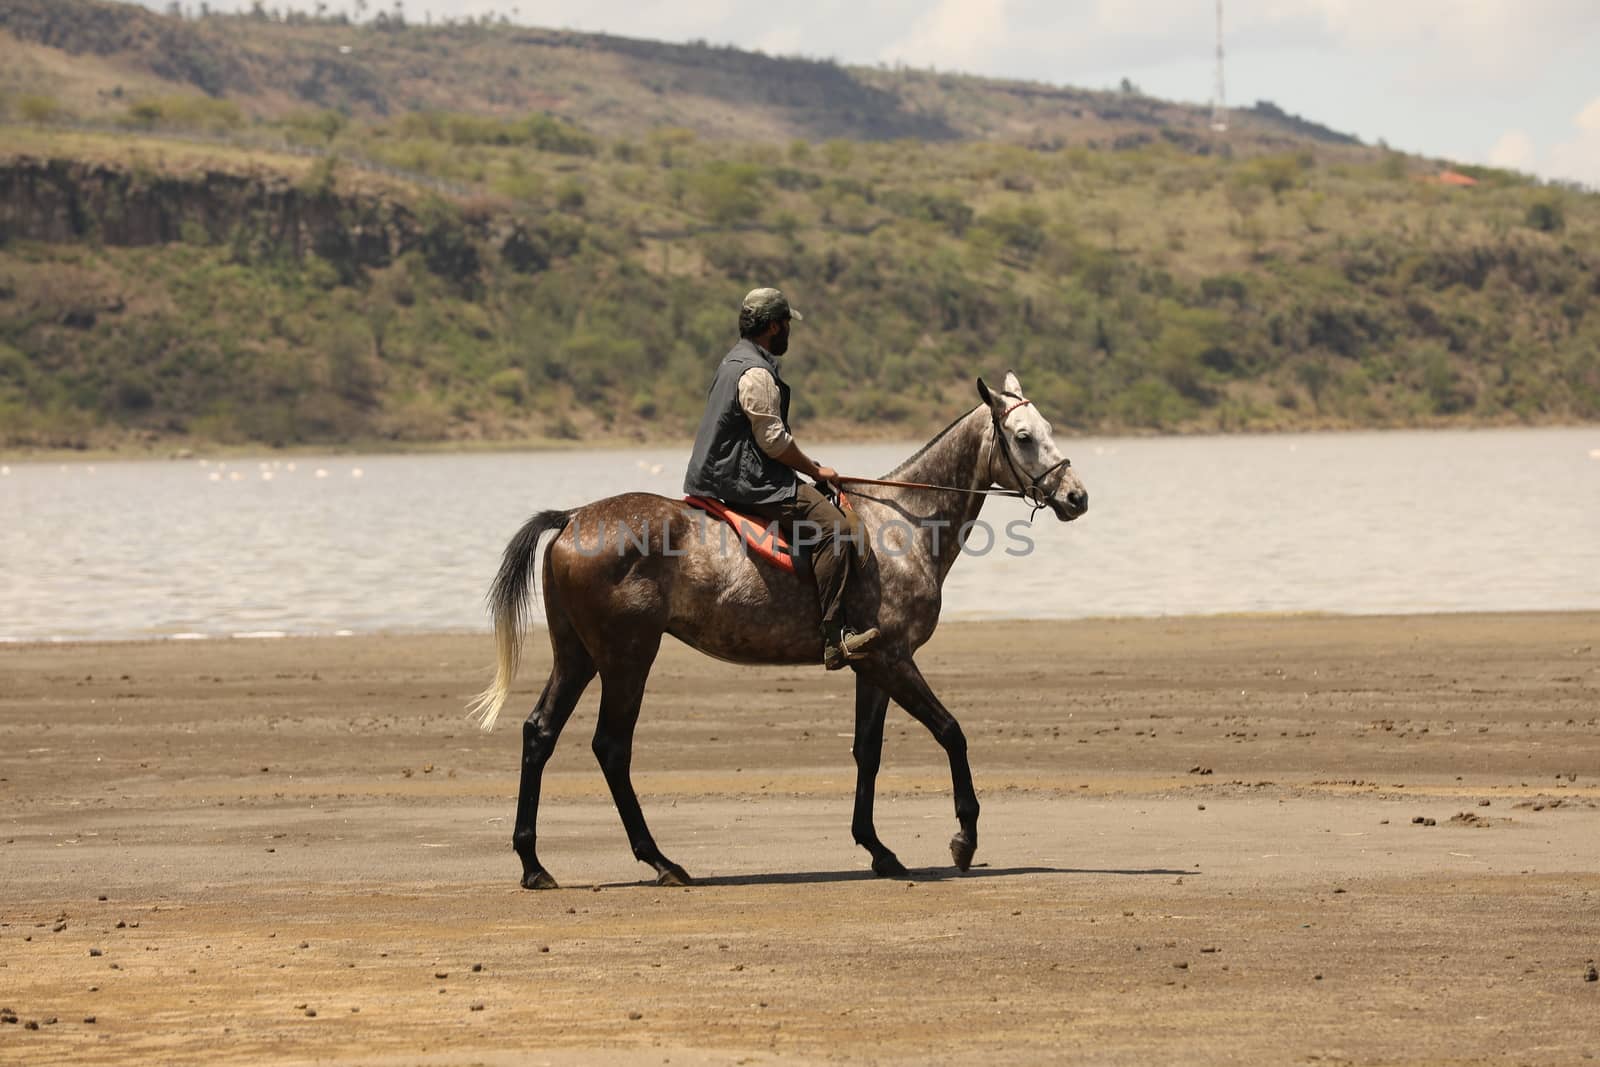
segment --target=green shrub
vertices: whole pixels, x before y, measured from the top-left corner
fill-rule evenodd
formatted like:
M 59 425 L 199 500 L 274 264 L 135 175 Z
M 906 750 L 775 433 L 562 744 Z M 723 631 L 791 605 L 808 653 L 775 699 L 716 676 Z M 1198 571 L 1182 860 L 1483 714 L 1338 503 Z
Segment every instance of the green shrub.
M 547 114 L 536 114 L 523 119 L 517 128 L 523 139 L 517 143 L 530 143 L 541 151 L 573 155 L 595 155 L 598 149 L 597 142 L 591 134 L 566 121 Z
M 323 197 L 330 196 L 335 192 L 340 161 L 336 155 L 328 155 L 315 160 L 300 183 L 301 190 L 311 197 Z
M 1561 202 L 1554 198 L 1544 198 L 1536 201 L 1529 205 L 1525 217 L 1525 223 L 1529 228 L 1548 233 L 1559 232 L 1565 228 L 1565 214 Z
M 1141 427 L 1174 427 L 1180 425 L 1190 415 L 1190 407 L 1172 386 L 1165 382 L 1151 378 L 1144 378 L 1134 383 L 1119 396 L 1115 404 L 1116 413 L 1131 425 Z
M 1303 161 L 1295 155 L 1275 155 L 1257 158 L 1250 165 L 1246 173 L 1266 187 L 1279 202 L 1284 194 L 1298 186 L 1304 167 Z
M 19 97 L 16 103 L 17 114 L 26 122 L 37 124 L 52 122 L 64 116 L 65 112 L 54 98 L 40 94 L 26 94 Z
M 128 379 L 118 383 L 114 392 L 114 402 L 118 408 L 125 412 L 144 412 L 154 405 L 154 394 L 148 382 L 140 379 Z
M 491 393 L 519 406 L 527 399 L 527 383 L 525 373 L 519 368 L 507 368 L 495 373 L 489 378 L 487 385 Z
M 244 116 L 238 105 L 231 101 L 204 96 L 175 95 L 139 99 L 131 104 L 120 121 L 126 125 L 145 129 L 158 128 L 190 130 L 215 133 L 227 132 L 238 128 L 243 124 Z
M 348 119 L 339 112 L 328 109 L 297 112 L 289 116 L 283 123 L 291 134 L 291 139 L 302 143 L 330 145 L 348 125 Z
M 690 179 L 689 186 L 707 218 L 720 225 L 730 225 L 753 220 L 761 214 L 763 204 L 761 190 L 763 173 L 761 168 L 753 165 L 716 161 L 696 172 Z
M 587 204 L 587 192 L 583 183 L 578 178 L 568 178 L 556 189 L 556 204 L 562 211 L 571 212 L 581 212 Z

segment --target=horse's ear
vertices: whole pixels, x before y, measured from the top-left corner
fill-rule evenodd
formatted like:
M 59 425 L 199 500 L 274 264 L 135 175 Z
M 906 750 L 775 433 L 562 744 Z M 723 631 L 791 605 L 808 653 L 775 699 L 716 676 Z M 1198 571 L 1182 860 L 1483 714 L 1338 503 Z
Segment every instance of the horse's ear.
M 1003 389 L 1007 392 L 1019 396 L 1023 396 L 1023 391 L 1019 380 L 1013 371 L 1008 370 L 1004 380 Z
M 976 379 L 976 386 L 978 394 L 985 404 L 993 405 L 993 398 L 991 392 L 981 377 Z

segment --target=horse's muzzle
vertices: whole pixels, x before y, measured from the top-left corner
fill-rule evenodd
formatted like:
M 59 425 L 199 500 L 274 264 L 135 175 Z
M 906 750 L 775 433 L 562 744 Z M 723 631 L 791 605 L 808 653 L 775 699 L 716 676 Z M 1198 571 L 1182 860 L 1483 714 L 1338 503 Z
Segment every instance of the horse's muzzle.
M 1083 488 L 1074 488 L 1065 494 L 1052 496 L 1049 502 L 1051 509 L 1060 521 L 1070 521 L 1084 514 L 1088 508 L 1088 494 Z

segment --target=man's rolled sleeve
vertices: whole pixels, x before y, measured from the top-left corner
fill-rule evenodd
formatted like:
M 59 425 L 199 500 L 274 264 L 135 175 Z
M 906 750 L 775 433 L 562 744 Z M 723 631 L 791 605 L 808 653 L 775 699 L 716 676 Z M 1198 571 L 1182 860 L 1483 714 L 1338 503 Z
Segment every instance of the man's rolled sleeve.
M 738 383 L 739 404 L 750 422 L 756 442 L 766 455 L 775 458 L 785 452 L 794 441 L 784 423 L 781 414 L 781 403 L 778 387 L 772 375 L 765 369 L 754 367 L 743 372 Z

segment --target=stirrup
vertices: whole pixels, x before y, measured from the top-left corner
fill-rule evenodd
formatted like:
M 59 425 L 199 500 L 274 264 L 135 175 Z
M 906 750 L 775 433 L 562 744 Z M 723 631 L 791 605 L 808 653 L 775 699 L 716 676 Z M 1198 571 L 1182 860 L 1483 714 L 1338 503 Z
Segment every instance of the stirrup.
M 847 628 L 842 630 L 836 640 L 828 640 L 825 644 L 823 662 L 827 670 L 838 670 L 844 668 L 848 663 L 865 659 L 880 635 L 880 631 L 875 627 L 858 633 Z

